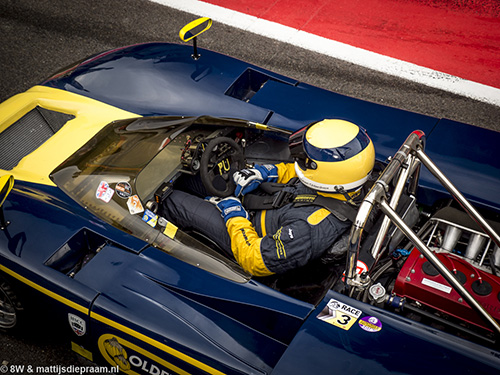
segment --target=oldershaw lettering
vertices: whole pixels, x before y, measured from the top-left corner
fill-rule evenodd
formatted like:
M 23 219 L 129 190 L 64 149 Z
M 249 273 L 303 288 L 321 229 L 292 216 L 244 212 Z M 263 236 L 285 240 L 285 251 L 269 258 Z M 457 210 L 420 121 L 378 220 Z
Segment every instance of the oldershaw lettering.
M 146 360 L 134 355 L 129 356 L 129 361 L 133 368 L 134 367 L 139 368 L 146 373 L 150 374 L 151 375 L 171 375 L 172 373 L 159 368 L 159 367 L 152 363 L 150 363 Z
M 98 347 L 103 357 L 113 366 L 118 366 L 122 372 L 132 375 L 140 374 L 157 375 L 183 375 L 187 374 L 185 371 L 138 346 L 117 336 L 110 334 L 103 334 L 98 341 Z

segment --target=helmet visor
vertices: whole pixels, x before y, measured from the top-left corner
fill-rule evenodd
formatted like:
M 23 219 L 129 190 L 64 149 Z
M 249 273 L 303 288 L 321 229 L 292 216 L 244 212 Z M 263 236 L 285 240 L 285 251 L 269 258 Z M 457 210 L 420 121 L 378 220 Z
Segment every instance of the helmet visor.
M 333 162 L 346 160 L 362 152 L 370 143 L 370 139 L 364 129 L 360 127 L 357 136 L 343 146 L 328 148 L 322 148 L 316 147 L 307 141 L 307 138 L 303 143 L 303 147 L 307 157 L 317 161 Z

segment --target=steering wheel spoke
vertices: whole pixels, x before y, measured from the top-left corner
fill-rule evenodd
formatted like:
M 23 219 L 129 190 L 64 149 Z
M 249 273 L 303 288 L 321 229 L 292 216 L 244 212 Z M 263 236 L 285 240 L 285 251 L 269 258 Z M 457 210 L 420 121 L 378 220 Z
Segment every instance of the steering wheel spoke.
M 236 187 L 232 177 L 233 173 L 245 167 L 245 161 L 242 149 L 233 139 L 226 137 L 218 137 L 209 141 L 201 158 L 200 163 L 200 176 L 205 188 L 210 195 L 221 197 L 227 197 L 233 194 Z

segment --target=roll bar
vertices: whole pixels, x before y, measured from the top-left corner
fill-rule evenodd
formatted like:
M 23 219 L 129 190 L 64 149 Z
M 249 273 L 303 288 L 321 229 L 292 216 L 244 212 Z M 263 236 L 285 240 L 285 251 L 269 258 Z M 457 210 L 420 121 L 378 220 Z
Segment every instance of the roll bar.
M 500 325 L 475 299 L 468 290 L 464 288 L 451 272 L 441 262 L 395 211 L 397 203 L 409 176 L 419 172 L 420 162 L 429 170 L 460 204 L 465 210 L 490 237 L 500 247 L 500 237 L 490 225 L 440 170 L 424 152 L 425 140 L 425 134 L 418 129 L 410 134 L 406 140 L 390 161 L 360 205 L 356 218 L 352 225 L 349 238 L 347 255 L 345 284 L 347 292 L 353 288 L 362 289 L 370 284 L 369 277 L 365 274 L 357 274 L 356 269 L 360 246 L 362 233 L 372 209 L 378 206 L 385 216 L 372 250 L 373 259 L 378 259 L 382 243 L 391 222 L 402 231 L 421 253 L 441 274 L 446 280 L 461 296 L 469 305 L 479 313 L 481 317 L 493 327 L 497 334 L 500 334 Z M 389 204 L 386 194 L 393 180 L 399 174 L 398 179 Z

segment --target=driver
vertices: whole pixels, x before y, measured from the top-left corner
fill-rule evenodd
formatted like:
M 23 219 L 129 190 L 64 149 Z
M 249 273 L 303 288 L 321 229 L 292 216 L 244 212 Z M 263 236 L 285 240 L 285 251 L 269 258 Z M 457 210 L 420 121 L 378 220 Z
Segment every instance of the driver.
M 204 199 L 176 189 L 166 200 L 163 205 L 165 217 L 185 229 L 195 229 L 215 242 L 241 265 L 249 273 L 256 276 L 265 276 L 280 273 L 306 265 L 310 261 L 318 258 L 344 234 L 351 223 L 344 215 L 317 205 L 299 205 L 293 201 L 293 197 L 318 195 L 345 202 L 352 202 L 360 193 L 374 166 L 375 156 L 373 144 L 365 130 L 348 121 L 326 119 L 312 124 L 291 135 L 289 141 L 290 153 L 296 162 L 271 165 L 256 165 L 252 168 L 238 171 L 232 176 L 236 184 L 235 196 L 222 199 L 214 197 Z M 284 183 L 291 198 L 280 207 L 272 209 L 262 209 L 248 212 L 242 205 L 247 195 L 258 188 L 264 182 Z

